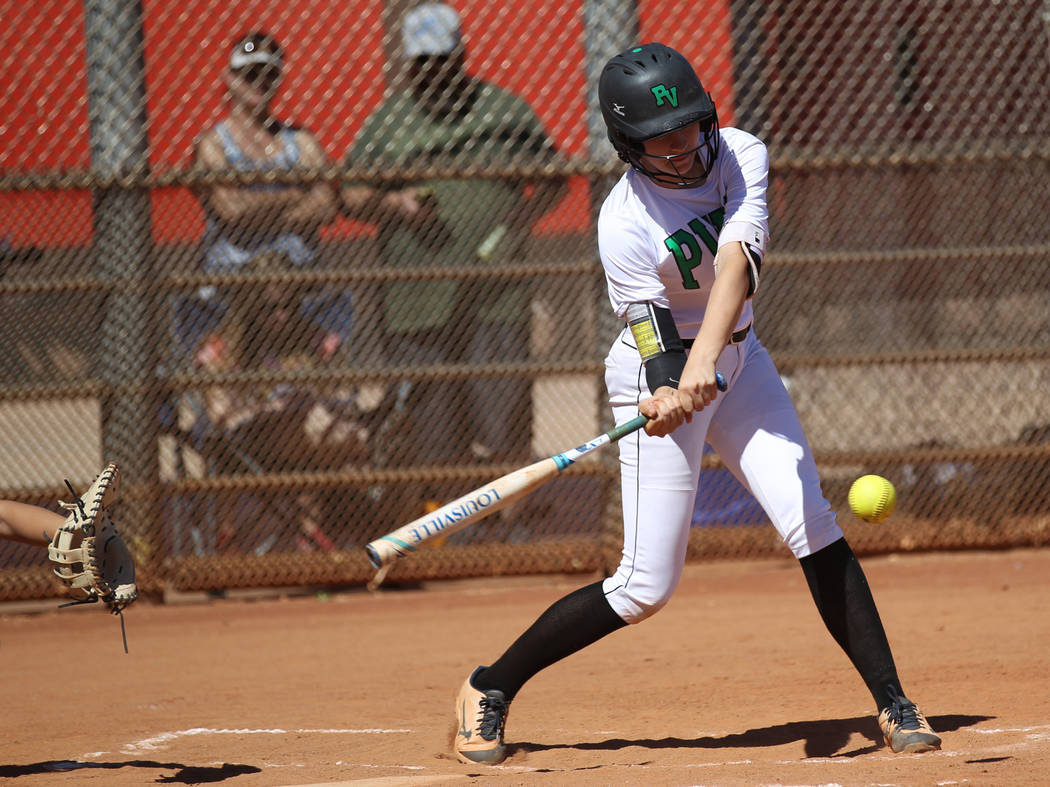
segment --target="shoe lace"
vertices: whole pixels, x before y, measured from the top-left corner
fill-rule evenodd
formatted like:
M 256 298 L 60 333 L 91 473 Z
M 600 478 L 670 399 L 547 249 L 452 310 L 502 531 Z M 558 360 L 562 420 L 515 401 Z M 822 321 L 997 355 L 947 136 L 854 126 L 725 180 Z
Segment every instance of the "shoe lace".
M 508 704 L 502 697 L 487 694 L 479 700 L 480 711 L 479 716 L 479 734 L 486 740 L 493 740 L 497 738 L 502 730 L 507 710 Z
M 892 704 L 888 710 L 890 720 L 901 729 L 910 730 L 920 729 L 922 725 L 921 713 L 915 704 L 891 689 Z

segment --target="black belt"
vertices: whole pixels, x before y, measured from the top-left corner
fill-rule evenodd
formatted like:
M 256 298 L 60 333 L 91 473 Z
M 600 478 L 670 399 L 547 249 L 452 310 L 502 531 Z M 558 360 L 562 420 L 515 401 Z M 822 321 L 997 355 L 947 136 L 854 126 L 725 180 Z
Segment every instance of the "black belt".
M 728 345 L 735 345 L 744 341 L 747 337 L 751 329 L 751 324 L 748 325 L 732 334 L 728 343 Z M 695 339 L 684 339 L 683 344 L 686 349 L 691 349 L 694 343 Z

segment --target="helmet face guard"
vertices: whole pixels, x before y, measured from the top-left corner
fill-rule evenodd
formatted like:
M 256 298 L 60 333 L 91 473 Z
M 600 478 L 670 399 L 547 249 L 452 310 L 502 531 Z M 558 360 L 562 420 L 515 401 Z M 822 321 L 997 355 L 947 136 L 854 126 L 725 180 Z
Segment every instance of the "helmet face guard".
M 708 118 L 699 122 L 699 140 L 696 146 L 683 152 L 666 155 L 658 155 L 644 152 L 643 141 L 636 145 L 628 141 L 626 147 L 627 162 L 658 184 L 674 188 L 688 188 L 698 186 L 704 183 L 718 155 L 720 138 L 717 117 L 713 114 Z M 667 163 L 664 167 L 652 166 L 647 163 L 662 160 Z M 682 168 L 677 162 L 685 160 L 689 163 Z
M 636 47 L 612 58 L 604 68 L 599 81 L 599 102 L 610 139 L 620 158 L 658 184 L 676 188 L 694 187 L 702 184 L 711 170 L 718 155 L 720 135 L 714 103 L 690 64 L 680 53 L 658 42 Z M 694 150 L 667 156 L 654 156 L 645 153 L 643 143 L 693 124 L 700 123 L 699 142 Z M 661 158 L 670 163 L 670 171 L 646 163 Z M 691 153 L 695 155 L 684 168 L 675 164 Z

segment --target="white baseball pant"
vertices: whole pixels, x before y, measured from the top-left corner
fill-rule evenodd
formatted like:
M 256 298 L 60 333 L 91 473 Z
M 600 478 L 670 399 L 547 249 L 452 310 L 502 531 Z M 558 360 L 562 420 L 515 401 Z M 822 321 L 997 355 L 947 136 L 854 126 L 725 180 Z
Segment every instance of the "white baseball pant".
M 652 437 L 640 430 L 619 441 L 624 524 L 623 555 L 617 571 L 602 584 L 612 608 L 628 623 L 641 622 L 667 603 L 681 576 L 696 499 L 704 442 L 710 443 L 730 471 L 752 493 L 797 559 L 804 557 L 842 538 L 842 532 L 822 491 L 816 464 L 796 411 L 771 358 L 752 330 L 742 344 L 726 346 L 716 365 L 728 381 L 728 390 L 666 438 Z M 637 416 L 637 403 L 650 396 L 644 370 L 631 333 L 626 328 L 614 343 L 606 359 L 606 382 L 617 425 Z

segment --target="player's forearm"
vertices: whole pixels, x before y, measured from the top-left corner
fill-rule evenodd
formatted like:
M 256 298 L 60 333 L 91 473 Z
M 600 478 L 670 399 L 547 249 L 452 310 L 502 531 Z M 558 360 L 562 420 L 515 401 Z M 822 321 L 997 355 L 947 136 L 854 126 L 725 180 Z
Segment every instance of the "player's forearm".
M 62 515 L 44 508 L 14 501 L 0 500 L 0 537 L 10 540 L 35 546 L 46 546 L 57 529 L 63 525 L 65 519 Z
M 746 260 L 736 243 L 719 251 L 719 271 L 709 297 L 703 321 L 686 364 L 715 363 L 726 346 L 735 327 L 745 302 L 749 286 Z M 736 252 L 723 255 L 724 250 L 734 248 Z

